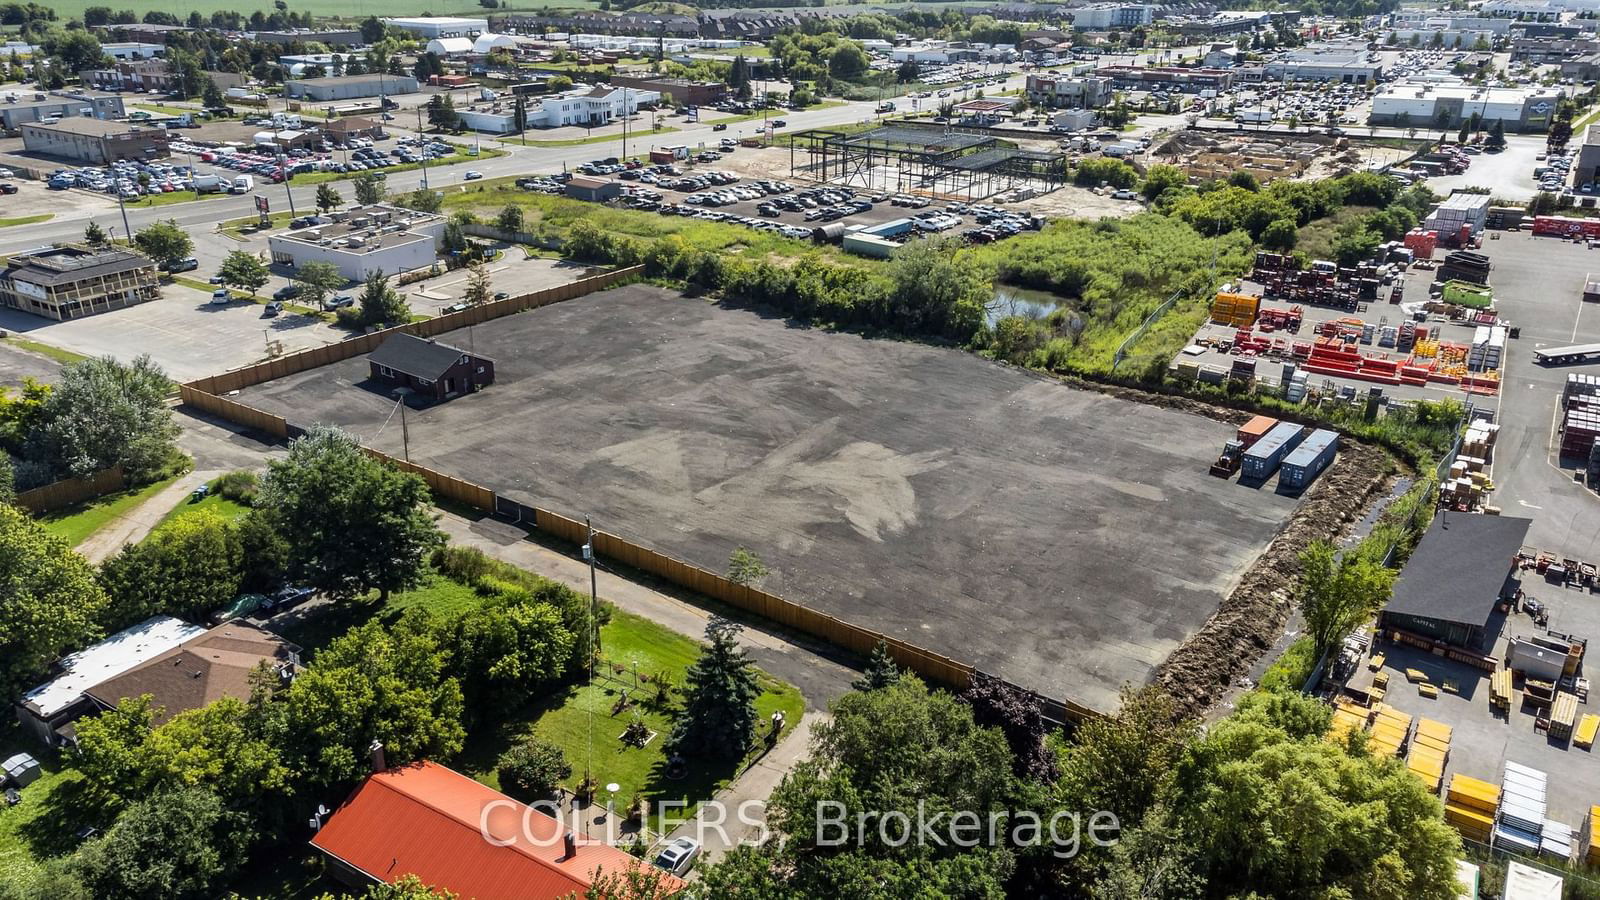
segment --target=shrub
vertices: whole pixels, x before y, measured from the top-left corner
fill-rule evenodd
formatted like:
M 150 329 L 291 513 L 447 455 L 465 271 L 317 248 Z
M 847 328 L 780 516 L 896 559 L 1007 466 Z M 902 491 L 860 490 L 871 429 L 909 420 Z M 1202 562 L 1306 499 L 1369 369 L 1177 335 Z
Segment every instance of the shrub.
M 457 545 L 448 545 L 433 552 L 431 561 L 434 567 L 447 576 L 463 583 L 476 586 L 481 579 L 490 574 L 493 568 L 493 561 L 479 549 Z
M 259 479 L 254 472 L 246 470 L 238 470 L 221 475 L 214 483 L 214 490 L 228 500 L 247 506 L 252 506 L 258 493 Z
M 353 306 L 339 308 L 335 313 L 335 325 L 352 330 L 358 330 L 364 327 L 363 315 L 362 310 Z
M 497 767 L 502 789 L 514 796 L 533 798 L 550 796 L 564 779 L 572 775 L 572 768 L 560 747 L 533 736 L 508 749 L 499 759 Z

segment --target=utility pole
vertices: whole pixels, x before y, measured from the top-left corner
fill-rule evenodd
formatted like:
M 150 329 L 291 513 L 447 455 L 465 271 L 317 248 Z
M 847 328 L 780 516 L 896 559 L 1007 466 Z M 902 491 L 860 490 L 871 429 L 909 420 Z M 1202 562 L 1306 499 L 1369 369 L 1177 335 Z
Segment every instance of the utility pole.
M 394 390 L 402 421 L 402 434 L 404 459 L 409 465 L 409 440 L 408 425 L 406 415 L 406 396 L 413 392 L 407 387 L 401 387 Z
M 591 580 L 591 616 L 593 624 L 594 651 L 591 660 L 590 679 L 592 680 L 600 651 L 600 635 L 597 594 L 597 581 L 594 545 L 594 533 L 589 517 L 585 516 L 585 525 L 587 532 L 587 541 L 583 546 L 583 556 L 588 563 Z
M 130 245 L 134 235 L 128 221 L 122 188 L 119 186 L 117 189 L 119 208 L 124 225 L 125 232 Z

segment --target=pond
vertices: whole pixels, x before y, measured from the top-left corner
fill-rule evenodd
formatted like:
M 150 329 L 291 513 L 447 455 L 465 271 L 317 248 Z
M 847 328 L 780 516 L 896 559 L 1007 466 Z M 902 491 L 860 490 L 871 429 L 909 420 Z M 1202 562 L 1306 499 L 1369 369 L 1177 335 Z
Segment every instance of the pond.
M 1067 299 L 1049 292 L 997 284 L 994 291 L 994 301 L 990 306 L 988 314 L 988 324 L 993 325 L 1001 319 L 1010 316 L 1021 316 L 1029 318 L 1044 318 L 1059 307 L 1071 305 Z

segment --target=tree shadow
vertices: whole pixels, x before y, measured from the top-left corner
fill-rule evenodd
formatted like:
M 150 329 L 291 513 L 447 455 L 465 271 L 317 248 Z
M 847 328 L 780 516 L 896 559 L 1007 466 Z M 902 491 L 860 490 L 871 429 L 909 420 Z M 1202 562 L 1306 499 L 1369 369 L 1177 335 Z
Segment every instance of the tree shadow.
M 75 850 L 84 840 L 78 836 L 88 828 L 103 831 L 114 822 L 122 805 L 82 778 L 58 783 L 37 815 L 20 826 L 17 832 L 37 858 L 44 858 L 65 855 Z

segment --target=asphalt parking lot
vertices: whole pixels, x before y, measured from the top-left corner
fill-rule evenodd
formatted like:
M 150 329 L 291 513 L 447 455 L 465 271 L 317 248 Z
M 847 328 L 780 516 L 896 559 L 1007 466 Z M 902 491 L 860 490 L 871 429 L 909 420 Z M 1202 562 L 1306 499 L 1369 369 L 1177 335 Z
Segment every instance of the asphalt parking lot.
M 491 486 L 516 500 L 595 519 L 596 525 L 717 571 L 739 544 L 754 548 L 774 571 L 764 584 L 774 592 L 979 666 L 1041 691 L 1109 710 L 1124 682 L 1139 683 L 1210 615 L 1293 509 L 1295 500 L 1208 477 L 1204 468 L 1233 428 L 1214 421 L 1071 389 L 952 350 L 824 332 L 640 285 L 590 295 L 476 328 L 474 350 L 497 359 L 496 385 L 409 415 L 411 459 Z M 400 453 L 400 428 L 385 427 L 394 403 L 365 387 L 368 363 L 360 358 L 246 389 L 241 400 L 302 423 L 344 424 L 378 449 Z
M 266 341 L 281 341 L 286 352 L 339 341 L 348 335 L 322 320 L 287 312 L 271 319 L 262 317 L 263 305 L 238 301 L 222 307 L 209 304 L 209 293 L 177 284 L 166 284 L 160 298 L 145 304 L 61 323 L 9 309 L 0 309 L 0 327 L 71 351 L 90 356 L 110 355 L 126 361 L 146 352 L 176 380 L 188 380 L 249 364 L 266 358 Z
M 0 390 L 18 388 L 29 378 L 48 383 L 54 381 L 60 369 L 60 364 L 50 358 L 33 353 L 0 339 Z
M 511 248 L 497 261 L 487 264 L 486 269 L 491 277 L 492 291 L 516 296 L 564 284 L 582 278 L 589 267 L 565 260 L 536 257 L 524 258 L 521 248 Z M 457 270 L 433 279 L 401 288 L 414 314 L 434 316 L 441 314 L 446 307 L 462 300 L 468 287 L 469 273 L 465 270 Z

